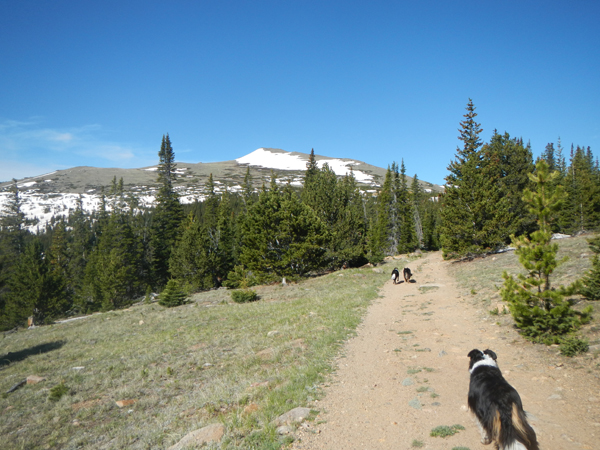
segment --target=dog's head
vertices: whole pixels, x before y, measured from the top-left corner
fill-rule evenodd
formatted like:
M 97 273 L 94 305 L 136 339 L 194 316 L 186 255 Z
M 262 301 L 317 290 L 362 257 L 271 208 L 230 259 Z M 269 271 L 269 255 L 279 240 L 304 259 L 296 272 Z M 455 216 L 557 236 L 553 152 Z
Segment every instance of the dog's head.
M 491 350 L 487 349 L 483 351 L 477 350 L 479 349 L 474 349 L 467 355 L 470 359 L 469 370 L 472 371 L 475 365 L 488 365 L 492 366 L 497 367 L 496 361 L 498 356 Z

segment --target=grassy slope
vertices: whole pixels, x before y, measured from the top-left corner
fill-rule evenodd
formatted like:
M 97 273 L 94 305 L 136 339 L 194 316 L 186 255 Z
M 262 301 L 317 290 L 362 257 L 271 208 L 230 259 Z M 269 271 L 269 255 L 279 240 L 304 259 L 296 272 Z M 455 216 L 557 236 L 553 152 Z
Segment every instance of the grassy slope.
M 270 422 L 279 415 L 297 406 L 303 406 L 320 395 L 319 385 L 330 371 L 340 344 L 353 333 L 368 305 L 388 276 L 386 266 L 382 274 L 369 269 L 355 269 L 308 280 L 288 287 L 270 286 L 257 288 L 261 301 L 240 305 L 230 302 L 230 293 L 224 289 L 195 295 L 192 303 L 174 309 L 165 309 L 156 304 L 135 306 L 127 310 L 94 315 L 84 319 L 5 335 L 0 347 L 1 391 L 5 392 L 16 383 L 30 375 L 44 376 L 47 381 L 23 387 L 1 398 L 0 448 L 166 448 L 191 431 L 214 422 L 224 422 L 226 429 L 225 448 L 279 448 L 282 442 Z M 70 389 L 57 403 L 48 400 L 50 389 L 62 382 Z M 120 409 L 115 401 L 135 398 L 136 404 Z
M 463 290 L 463 297 L 472 299 L 474 303 L 482 305 L 488 310 L 495 310 L 497 306 L 502 300 L 498 292 L 504 281 L 501 275 L 505 269 L 510 274 L 525 273 L 514 252 L 508 252 L 477 260 L 453 264 L 451 272 Z M 590 269 L 592 253 L 589 249 L 587 240 L 594 236 L 592 234 L 555 241 L 559 244 L 558 260 L 567 257 L 567 261 L 560 265 L 551 276 L 552 286 L 568 285 L 582 277 L 585 272 Z M 577 334 L 588 339 L 591 345 L 600 344 L 600 303 L 588 301 L 576 295 L 571 298 L 575 301 L 574 309 L 581 309 L 589 304 L 594 307 L 593 318 L 591 323 L 583 327 Z M 509 313 L 508 314 L 497 316 L 498 323 L 507 326 L 515 325 Z M 595 358 L 599 355 L 592 353 L 586 357 Z

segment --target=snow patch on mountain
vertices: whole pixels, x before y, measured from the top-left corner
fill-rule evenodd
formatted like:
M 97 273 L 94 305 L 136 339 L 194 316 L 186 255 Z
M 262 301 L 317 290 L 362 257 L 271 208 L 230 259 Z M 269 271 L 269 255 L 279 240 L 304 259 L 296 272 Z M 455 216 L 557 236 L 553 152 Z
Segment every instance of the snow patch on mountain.
M 289 152 L 275 152 L 264 148 L 260 148 L 243 157 L 236 159 L 237 164 L 243 164 L 281 170 L 287 170 L 302 171 L 306 170 L 307 159 L 303 159 L 301 155 L 295 155 Z M 321 169 L 326 162 L 337 176 L 343 176 L 350 173 L 350 167 L 360 165 L 360 163 L 352 160 L 344 160 L 331 158 L 317 160 L 317 164 Z M 355 179 L 361 183 L 373 183 L 373 176 L 356 169 L 352 169 Z

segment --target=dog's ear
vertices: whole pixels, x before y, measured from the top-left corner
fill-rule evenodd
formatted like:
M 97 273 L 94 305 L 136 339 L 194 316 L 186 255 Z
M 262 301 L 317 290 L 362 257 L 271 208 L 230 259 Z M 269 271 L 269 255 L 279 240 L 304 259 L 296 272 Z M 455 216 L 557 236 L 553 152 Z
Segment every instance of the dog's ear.
M 495 361 L 497 360 L 497 357 L 496 353 L 489 349 L 486 349 L 483 353 L 489 356 Z
M 477 349 L 472 349 L 467 356 L 470 358 L 472 358 L 476 356 L 481 355 L 482 352 L 481 351 Z

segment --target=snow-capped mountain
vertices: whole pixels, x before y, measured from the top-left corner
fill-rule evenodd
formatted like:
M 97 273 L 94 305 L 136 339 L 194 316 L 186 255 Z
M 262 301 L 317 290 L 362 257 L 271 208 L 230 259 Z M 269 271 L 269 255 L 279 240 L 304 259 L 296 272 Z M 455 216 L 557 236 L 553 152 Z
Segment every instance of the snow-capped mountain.
M 114 177 L 123 179 L 125 191 L 137 197 L 141 205 L 149 206 L 153 204 L 158 188 L 156 166 L 137 169 L 116 169 L 87 167 L 83 166 L 54 172 L 21 180 L 17 183 L 22 203 L 22 211 L 31 219 L 38 218 L 40 228 L 54 215 L 68 215 L 70 210 L 74 210 L 81 197 L 84 210 L 93 211 L 99 207 L 102 187 L 108 192 Z M 208 163 L 190 163 L 178 162 L 174 187 L 178 191 L 182 203 L 190 203 L 203 200 L 205 187 L 208 178 L 212 173 L 216 191 L 240 192 L 248 166 L 255 187 L 259 188 L 263 183 L 270 181 L 272 170 L 276 175 L 279 183 L 290 183 L 294 186 L 301 186 L 309 155 L 304 153 L 284 151 L 280 149 L 260 148 L 242 157 L 231 161 Z M 345 176 L 351 169 L 361 189 L 365 191 L 375 191 L 383 181 L 386 170 L 357 160 L 334 158 L 315 155 L 319 167 L 326 163 L 339 176 Z M 1 183 L 0 188 L 0 211 L 10 198 L 10 190 L 12 183 Z M 444 188 L 421 181 L 425 189 L 440 191 Z

